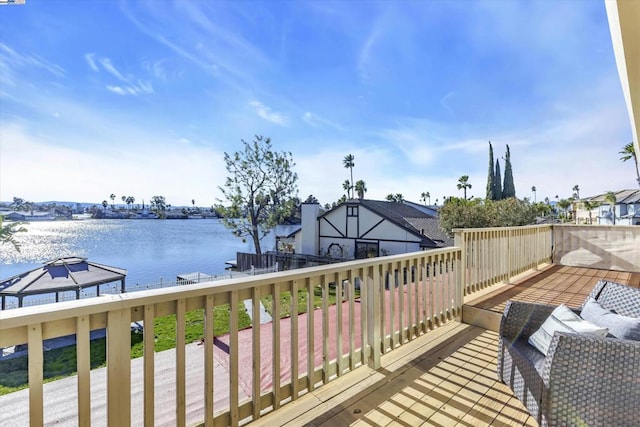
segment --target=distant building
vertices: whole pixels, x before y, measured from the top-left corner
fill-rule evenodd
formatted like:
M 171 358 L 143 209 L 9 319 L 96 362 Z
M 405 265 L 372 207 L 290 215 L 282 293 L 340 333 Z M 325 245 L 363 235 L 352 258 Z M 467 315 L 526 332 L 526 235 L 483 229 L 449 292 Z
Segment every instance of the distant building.
M 575 203 L 576 217 L 576 223 L 588 223 L 589 213 L 583 206 L 582 201 L 589 201 L 600 205 L 593 209 L 591 215 L 593 223 L 601 225 L 634 225 L 640 225 L 640 190 L 622 190 L 614 193 L 616 196 L 616 204 L 612 208 L 610 204 L 605 201 L 606 194 L 601 194 L 596 196 L 584 198 Z
M 302 205 L 302 228 L 291 235 L 295 238 L 295 252 L 300 254 L 327 256 L 334 258 L 348 259 L 372 257 L 397 254 L 444 247 L 453 245 L 453 240 L 441 230 L 435 209 L 412 203 L 408 203 L 370 200 L 349 200 L 324 213 L 319 215 L 320 206 L 314 203 Z
M 10 221 L 21 221 L 25 222 L 42 221 L 51 221 L 56 219 L 55 214 L 50 212 L 34 212 L 32 211 L 29 213 L 12 211 L 14 212 L 3 214 L 5 220 Z

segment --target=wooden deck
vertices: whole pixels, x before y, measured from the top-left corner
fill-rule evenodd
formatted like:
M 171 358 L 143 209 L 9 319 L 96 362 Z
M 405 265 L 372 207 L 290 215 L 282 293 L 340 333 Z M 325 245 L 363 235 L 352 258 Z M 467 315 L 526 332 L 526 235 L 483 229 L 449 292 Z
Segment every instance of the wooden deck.
M 361 368 L 316 391 L 312 392 L 251 424 L 259 426 L 392 426 L 460 426 L 473 427 L 481 425 L 507 426 L 538 425 L 507 387 L 496 380 L 496 359 L 498 335 L 494 332 L 454 321 L 382 357 L 382 367 L 378 370 Z
M 258 426 L 402 426 L 538 426 L 536 422 L 505 385 L 496 380 L 497 332 L 479 327 L 453 321 L 383 356 L 381 369 L 375 370 L 362 367 L 252 423 Z M 581 305 L 597 281 L 602 278 L 616 281 L 640 288 L 640 274 L 550 265 L 533 274 L 521 278 L 508 285 L 500 285 L 486 291 L 483 296 L 474 300 L 471 304 L 498 317 L 509 299 L 554 304 Z
M 558 305 L 563 304 L 572 307 L 579 307 L 583 304 L 598 280 L 603 279 L 614 281 L 634 287 L 640 288 L 640 273 L 635 273 L 607 270 L 573 267 L 552 264 L 542 269 L 537 273 L 525 275 L 509 284 L 495 286 L 481 297 L 472 297 L 471 301 L 464 303 L 477 308 L 502 313 L 507 301 L 514 300 Z

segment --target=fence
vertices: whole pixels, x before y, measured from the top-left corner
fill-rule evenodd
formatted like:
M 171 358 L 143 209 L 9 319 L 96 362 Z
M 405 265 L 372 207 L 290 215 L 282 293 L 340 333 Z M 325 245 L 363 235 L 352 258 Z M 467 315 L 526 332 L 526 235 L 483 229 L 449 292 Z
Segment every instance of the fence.
M 462 248 L 463 282 L 465 295 L 469 294 L 501 281 L 507 281 L 512 277 L 531 269 L 535 269 L 541 264 L 551 262 L 552 254 L 552 225 L 541 225 L 537 226 L 509 227 L 474 229 L 455 229 L 455 244 Z
M 634 272 L 640 272 L 640 226 L 608 226 L 592 225 L 588 226 L 568 225 L 554 225 L 553 231 L 554 249 L 554 262 L 560 263 L 564 265 Z
M 77 335 L 77 393 L 64 397 L 77 400 L 72 406 L 79 425 L 86 425 L 102 410 L 109 425 L 152 425 L 170 420 L 179 426 L 201 423 L 208 425 L 235 425 L 255 419 L 364 365 L 380 368 L 380 357 L 461 314 L 464 293 L 470 293 L 551 260 L 551 226 L 531 226 L 500 229 L 456 230 L 456 247 L 354 261 L 295 270 L 116 295 L 0 312 L 0 347 L 29 343 L 29 421 L 35 425 L 59 422 L 56 411 L 45 412 L 42 340 L 72 334 Z M 89 331 L 106 327 L 107 351 L 106 379 L 90 375 Z M 175 350 L 171 353 L 154 353 L 155 319 L 175 315 Z M 244 300 L 251 300 L 252 319 L 259 319 L 261 302 L 267 305 L 273 322 L 241 330 L 240 323 Z M 132 321 L 144 321 L 144 358 L 130 361 L 130 325 Z M 201 323 L 203 334 L 201 356 L 195 357 L 187 350 L 185 330 L 187 324 Z M 98 381 L 106 382 L 107 400 L 90 399 Z M 156 361 L 168 355 L 173 359 L 157 373 Z M 216 336 L 214 345 L 214 327 L 225 329 Z
M 89 330 L 101 328 L 107 329 L 106 417 L 109 425 L 151 425 L 167 416 L 167 405 L 155 401 L 168 394 L 156 382 L 154 343 L 154 318 L 176 315 L 174 379 L 176 388 L 169 415 L 179 426 L 198 422 L 236 425 L 242 420 L 259 418 L 264 411 L 274 410 L 284 403 L 325 384 L 364 364 L 379 368 L 381 355 L 459 315 L 463 297 L 456 284 L 461 252 L 456 248 L 443 249 L 262 275 L 155 290 L 122 294 L 0 312 L 0 347 L 29 343 L 29 402 L 31 423 L 37 425 L 57 421 L 45 418 L 44 404 L 42 343 L 44 339 L 73 334 L 77 335 L 78 392 L 76 396 L 78 423 L 86 426 L 100 403 L 91 400 L 92 381 L 99 381 L 89 375 Z M 253 301 L 253 318 L 259 318 L 259 305 L 264 298 L 270 299 L 273 322 L 241 331 L 237 314 L 228 317 L 228 333 L 215 338 L 229 350 L 221 352 L 215 346 L 216 362 L 226 365 L 228 374 L 214 377 L 214 313 L 220 309 L 239 314 L 244 299 Z M 186 367 L 185 329 L 187 312 L 192 323 L 194 311 L 203 325 L 204 354 L 199 372 Z M 133 385 L 141 393 L 132 395 L 132 371 L 130 359 L 130 322 L 141 320 L 144 324 L 144 350 L 141 383 Z M 186 400 L 186 387 L 194 381 L 201 381 L 203 392 L 195 402 Z M 193 416 L 192 405 L 199 407 L 198 416 Z M 441 275 L 439 265 L 449 265 Z M 132 411 L 132 406 L 145 409 Z
M 253 268 L 260 269 L 264 269 L 273 267 L 277 262 L 275 253 L 266 253 L 262 254 L 244 253 L 238 252 L 236 256 L 236 267 L 238 271 L 247 271 Z
M 143 284 L 126 285 L 126 292 L 134 292 L 147 290 L 167 288 L 192 284 L 230 279 L 268 273 L 278 271 L 278 263 L 271 267 L 260 269 L 251 267 L 248 271 L 241 272 L 229 270 L 224 273 L 219 274 L 191 273 L 179 275 L 175 281 L 166 281 L 160 278 L 158 282 Z M 23 301 L 23 306 L 26 307 L 65 301 L 76 300 L 76 295 L 75 291 L 63 291 L 59 293 L 57 302 L 54 294 L 44 294 L 36 296 L 27 296 Z M 105 284 L 100 286 L 100 295 L 120 294 L 120 284 Z M 80 291 L 80 299 L 86 298 L 90 298 L 99 296 L 96 289 L 92 288 L 87 288 Z M 5 303 L 5 309 L 11 309 L 18 308 L 18 300 L 10 300 Z

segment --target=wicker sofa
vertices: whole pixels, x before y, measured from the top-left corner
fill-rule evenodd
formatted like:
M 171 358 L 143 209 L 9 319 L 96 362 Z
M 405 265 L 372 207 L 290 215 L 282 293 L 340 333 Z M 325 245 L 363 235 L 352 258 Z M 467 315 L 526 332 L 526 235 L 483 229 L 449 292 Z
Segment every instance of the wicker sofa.
M 509 301 L 501 320 L 497 367 L 498 378 L 510 387 L 540 425 L 545 426 L 583 425 L 590 426 L 640 426 L 640 341 L 608 337 L 594 338 L 582 335 L 559 332 L 554 334 L 546 356 L 530 345 L 527 339 L 541 326 L 556 306 Z M 603 307 L 623 316 L 640 318 L 640 290 L 609 281 L 600 280 L 589 295 Z

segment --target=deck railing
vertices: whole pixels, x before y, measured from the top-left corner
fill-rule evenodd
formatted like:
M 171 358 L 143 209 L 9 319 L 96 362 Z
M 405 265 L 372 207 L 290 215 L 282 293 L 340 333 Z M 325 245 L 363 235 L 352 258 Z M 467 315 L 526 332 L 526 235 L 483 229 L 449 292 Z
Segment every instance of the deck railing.
M 573 266 L 635 272 L 640 272 L 640 226 L 611 226 L 591 225 L 587 226 L 571 225 L 555 225 L 553 230 L 555 246 L 553 260 L 557 263 Z
M 85 427 L 101 410 L 109 425 L 153 425 L 159 420 L 175 420 L 175 424 L 236 425 L 255 419 L 363 365 L 379 368 L 381 355 L 394 349 L 461 314 L 463 296 L 551 261 L 555 241 L 555 260 L 593 244 L 595 237 L 585 237 L 581 233 L 599 232 L 594 226 L 571 228 L 543 225 L 537 226 L 466 230 L 456 230 L 456 247 L 362 260 L 256 276 L 130 293 L 4 311 L 0 311 L 0 347 L 28 343 L 29 414 L 31 425 L 57 422 L 44 411 L 43 372 L 43 340 L 75 334 L 77 347 L 77 423 Z M 90 375 L 90 330 L 107 329 L 106 401 L 101 403 L 91 398 L 93 383 L 101 378 Z M 175 316 L 175 349 L 167 353 L 154 353 L 154 320 L 169 315 Z M 193 346 L 186 346 L 186 322 L 200 322 L 204 327 L 199 369 L 191 367 Z M 133 321 L 143 323 L 144 358 L 130 361 L 131 325 Z M 637 252 L 638 231 L 620 228 L 599 239 L 605 242 L 613 238 Z M 214 326 L 219 327 L 220 320 L 213 319 L 221 310 L 231 313 L 226 324 L 228 332 L 214 338 Z M 625 260 L 624 269 L 633 271 L 628 264 L 636 262 L 627 251 L 614 250 L 612 244 L 607 251 L 615 253 L 614 261 Z M 246 299 L 249 303 L 253 326 L 240 331 L 239 315 L 245 308 Z M 171 381 L 166 381 L 166 366 L 158 373 L 155 364 L 169 353 Z M 259 325 L 261 304 L 267 301 L 272 321 Z M 575 236 L 581 236 L 582 246 L 571 246 Z M 173 395 L 168 403 L 158 403 L 168 394 Z M 132 363 L 142 371 L 132 376 Z M 222 375 L 216 368 L 224 366 Z
M 531 269 L 536 269 L 541 264 L 551 262 L 552 254 L 552 225 L 538 225 L 536 226 L 510 227 L 475 229 L 455 229 L 455 244 L 462 249 L 462 280 L 465 296 L 501 281 L 508 282 L 510 278 Z
M 77 423 L 84 426 L 95 420 L 96 403 L 91 401 L 92 382 L 97 378 L 90 375 L 90 330 L 106 328 L 106 337 L 106 420 L 109 425 L 153 425 L 166 409 L 157 407 L 156 395 L 168 392 L 155 383 L 161 381 L 153 364 L 159 354 L 154 352 L 154 319 L 174 314 L 176 331 L 173 369 L 175 404 L 170 416 L 179 426 L 201 421 L 206 425 L 234 425 L 253 419 L 364 364 L 380 367 L 380 356 L 460 314 L 463 299 L 456 274 L 460 269 L 460 251 L 457 247 L 378 258 L 236 279 L 72 301 L 0 312 L 0 347 L 28 343 L 30 424 L 56 423 L 45 414 L 43 387 L 43 340 L 75 334 L 77 339 Z M 203 324 L 203 356 L 199 381 L 202 392 L 195 401 L 188 401 L 187 387 L 194 381 L 191 369 L 187 370 L 185 329 L 187 313 L 193 323 L 193 311 Z M 144 354 L 140 384 L 132 384 L 130 326 L 135 321 L 144 323 Z M 222 307 L 229 309 L 228 334 L 214 338 L 214 311 Z M 288 318 L 258 325 L 260 302 L 270 295 L 272 319 L 279 319 L 285 310 L 292 314 Z M 243 300 L 252 300 L 253 328 L 240 331 L 237 313 L 244 309 Z M 132 411 L 132 390 L 142 390 L 141 406 Z M 214 377 L 214 364 L 223 364 L 229 374 Z

